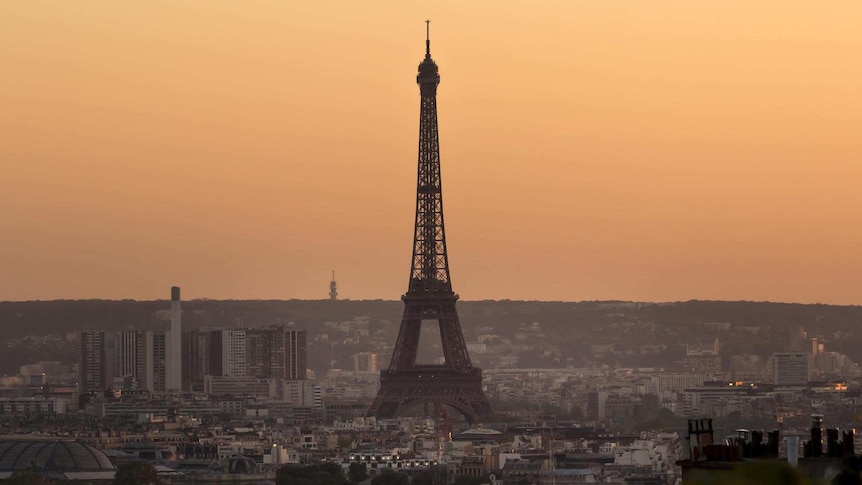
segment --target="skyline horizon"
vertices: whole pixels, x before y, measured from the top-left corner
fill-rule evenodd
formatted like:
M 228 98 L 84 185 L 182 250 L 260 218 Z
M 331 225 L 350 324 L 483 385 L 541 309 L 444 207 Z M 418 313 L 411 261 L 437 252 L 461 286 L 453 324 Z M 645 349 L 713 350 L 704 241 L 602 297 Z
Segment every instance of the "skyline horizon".
M 435 19 L 432 39 L 442 78 L 439 97 L 442 170 L 445 174 L 447 239 L 456 294 L 475 296 L 470 300 L 679 302 L 686 301 L 759 301 L 854 306 L 862 303 L 862 195 L 854 182 L 862 177 L 862 144 L 851 127 L 862 125 L 862 66 L 846 61 L 862 48 L 862 37 L 848 12 L 862 12 L 862 4 L 845 1 L 814 8 L 802 2 L 750 4 L 735 0 L 716 5 L 654 5 L 552 2 L 528 10 L 506 1 L 487 8 L 446 2 L 422 8 L 376 2 L 330 6 L 268 4 L 262 9 L 215 3 L 203 9 L 182 1 L 154 8 L 99 1 L 84 8 L 60 3 L 0 5 L 0 57 L 10 74 L 1 80 L 0 154 L 6 175 L 0 185 L 2 216 L 0 301 L 159 298 L 162 280 L 182 281 L 217 300 L 325 299 L 330 268 L 337 268 L 340 295 L 367 301 L 406 291 L 416 172 L 417 91 L 414 67 L 422 58 L 427 18 Z
M 458 302 L 476 303 L 489 302 L 538 303 L 570 303 L 574 304 L 597 303 L 641 304 L 656 305 L 670 305 L 696 302 L 701 303 L 743 303 L 789 305 L 844 307 L 861 307 L 862 303 L 834 303 L 772 300 L 724 299 L 694 298 L 675 300 L 637 300 L 608 298 L 602 299 L 569 300 L 547 299 L 488 298 L 482 299 L 469 299 L 461 298 L 459 294 Z M 360 299 L 340 298 L 333 300 L 328 297 L 314 298 L 238 298 L 234 297 L 218 298 L 202 296 L 180 300 L 183 302 L 209 301 L 224 302 L 345 302 L 352 303 L 375 302 L 385 302 L 398 303 L 402 302 L 402 298 L 364 298 Z M 139 303 L 158 302 L 170 302 L 171 298 L 115 298 L 85 297 L 83 298 L 61 298 L 14 300 L 0 300 L 0 304 L 5 303 L 33 303 L 98 301 L 115 302 L 135 302 Z

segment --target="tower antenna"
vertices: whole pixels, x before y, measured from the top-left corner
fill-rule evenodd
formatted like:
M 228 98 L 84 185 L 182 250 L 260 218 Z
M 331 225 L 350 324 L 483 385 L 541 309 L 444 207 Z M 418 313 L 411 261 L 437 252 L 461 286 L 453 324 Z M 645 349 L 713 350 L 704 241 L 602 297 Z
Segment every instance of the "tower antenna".
M 332 278 L 329 286 L 330 290 L 329 297 L 330 295 L 330 300 L 337 300 L 338 295 L 335 277 L 334 268 L 332 271 Z
M 425 20 L 426 26 L 426 57 L 430 57 L 430 20 Z

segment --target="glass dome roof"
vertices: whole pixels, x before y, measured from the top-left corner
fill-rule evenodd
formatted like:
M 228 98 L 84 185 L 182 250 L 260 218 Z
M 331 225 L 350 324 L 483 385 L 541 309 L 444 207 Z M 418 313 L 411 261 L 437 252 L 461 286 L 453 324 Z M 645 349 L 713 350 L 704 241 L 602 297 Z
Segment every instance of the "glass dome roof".
M 45 472 L 99 471 L 114 470 L 114 466 L 103 452 L 90 446 L 74 441 L 14 440 L 16 441 L 0 441 L 0 471 L 13 471 L 36 467 Z

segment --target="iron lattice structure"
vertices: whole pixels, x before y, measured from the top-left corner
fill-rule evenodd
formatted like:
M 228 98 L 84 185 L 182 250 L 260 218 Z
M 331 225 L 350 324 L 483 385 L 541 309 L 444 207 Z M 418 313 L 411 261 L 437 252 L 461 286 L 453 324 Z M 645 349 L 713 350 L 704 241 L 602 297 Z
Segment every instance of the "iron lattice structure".
M 410 278 L 407 293 L 401 297 L 406 305 L 389 368 L 381 372 L 381 388 L 368 414 L 382 418 L 390 418 L 398 415 L 406 408 L 419 403 L 433 402 L 451 406 L 472 423 L 489 417 L 492 411 L 482 388 L 482 371 L 471 364 L 455 306 L 458 296 L 452 290 L 446 245 L 442 195 L 436 96 L 439 79 L 438 68 L 430 54 L 430 40 L 426 39 L 426 55 L 418 69 L 417 81 L 421 95 L 415 230 Z M 444 360 L 443 365 L 416 365 L 422 322 L 437 321 L 440 331 Z

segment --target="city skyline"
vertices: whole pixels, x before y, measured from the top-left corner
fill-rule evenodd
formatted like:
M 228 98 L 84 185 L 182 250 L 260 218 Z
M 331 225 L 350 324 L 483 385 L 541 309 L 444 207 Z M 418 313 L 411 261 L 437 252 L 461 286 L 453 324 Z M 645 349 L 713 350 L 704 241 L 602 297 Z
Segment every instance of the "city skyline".
M 326 299 L 332 267 L 338 272 L 339 297 L 351 299 L 397 299 L 406 283 L 417 129 L 414 70 L 426 17 L 432 19 L 436 59 L 442 64 L 441 145 L 454 284 L 464 299 L 611 300 L 672 301 L 693 299 L 760 300 L 857 304 L 862 301 L 861 196 L 855 188 L 862 145 L 854 135 L 860 121 L 862 68 L 850 61 L 862 42 L 853 20 L 862 6 L 846 1 L 819 7 L 798 2 L 725 2 L 720 5 L 626 4 L 550 2 L 529 10 L 511 1 L 488 7 L 443 3 L 433 6 L 339 3 L 339 8 L 265 3 L 258 9 L 215 3 L 203 10 L 183 2 L 153 8 L 107 3 L 84 6 L 51 3 L 0 5 L 0 58 L 10 74 L 0 81 L 0 156 L 4 161 L 2 263 L 8 275 L 0 285 L 0 300 L 80 298 L 162 299 L 165 286 L 174 282 L 188 289 L 189 298 Z

